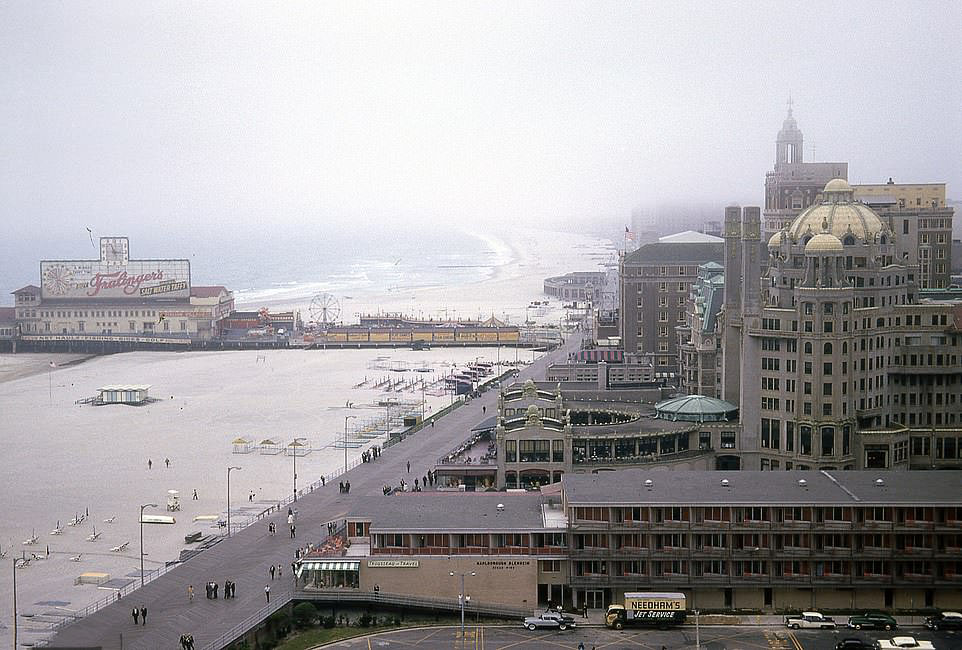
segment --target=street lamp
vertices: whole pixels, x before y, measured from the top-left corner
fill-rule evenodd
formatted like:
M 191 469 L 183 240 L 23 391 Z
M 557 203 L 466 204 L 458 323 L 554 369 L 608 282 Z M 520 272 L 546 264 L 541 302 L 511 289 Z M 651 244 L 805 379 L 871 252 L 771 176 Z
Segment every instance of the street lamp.
M 13 648 L 17 649 L 17 637 L 18 633 L 17 620 L 17 593 L 16 576 L 18 565 L 18 563 L 23 563 L 18 566 L 26 566 L 28 563 L 24 557 L 18 558 L 14 557 L 13 560 Z
M 230 512 L 230 474 L 232 470 L 240 470 L 243 468 L 236 466 L 231 466 L 227 468 L 227 527 L 228 537 L 232 536 L 231 535 Z
M 696 650 L 700 650 L 700 633 L 699 620 L 700 610 L 695 609 L 693 613 L 695 614 L 696 643 Z
M 144 509 L 149 507 L 154 508 L 158 507 L 157 504 L 151 503 L 140 505 L 140 515 L 139 519 L 140 523 L 140 557 L 141 579 L 141 586 L 143 587 L 145 583 L 144 572 L 144 561 L 143 538 L 143 527 L 144 523 L 143 518 Z
M 349 419 L 355 419 L 359 416 L 349 415 L 344 417 L 344 437 L 343 441 L 344 455 L 344 473 L 346 474 L 348 470 L 348 438 L 347 440 L 348 429 L 347 428 Z
M 293 498 L 292 500 L 296 502 L 297 496 L 296 481 L 297 477 L 296 470 L 296 459 L 298 447 L 301 441 L 306 439 L 302 437 L 295 437 L 292 441 L 291 446 L 293 463 L 292 467 L 293 479 Z
M 459 598 L 461 621 L 461 632 L 462 648 L 464 647 L 465 629 L 465 602 L 468 598 L 465 593 L 465 576 L 468 575 L 475 576 L 477 572 L 473 572 L 468 573 L 460 572 L 457 573 L 452 571 L 448 573 L 451 576 L 460 575 L 460 589 Z

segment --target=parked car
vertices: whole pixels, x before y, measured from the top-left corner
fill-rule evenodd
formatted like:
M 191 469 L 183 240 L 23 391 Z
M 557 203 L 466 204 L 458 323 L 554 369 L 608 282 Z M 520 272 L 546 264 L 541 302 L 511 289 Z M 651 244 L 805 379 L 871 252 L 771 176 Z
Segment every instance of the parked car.
M 563 630 L 577 626 L 574 618 L 561 612 L 547 611 L 537 616 L 524 618 L 522 625 L 531 631 L 540 628 L 549 628 Z
M 860 629 L 865 628 L 874 629 L 895 630 L 899 627 L 895 618 L 883 612 L 866 612 L 866 613 L 855 615 L 848 618 L 848 628 Z
M 836 626 L 834 619 L 824 616 L 817 612 L 802 612 L 801 614 L 795 615 L 790 615 L 785 617 L 785 625 L 790 628 L 795 629 L 805 628 L 820 629 L 834 629 Z
M 875 647 L 873 643 L 857 638 L 845 638 L 838 642 L 835 647 L 836 650 L 874 650 Z
M 931 641 L 923 640 L 917 640 L 913 637 L 903 636 L 891 638 L 891 640 L 883 639 L 876 641 L 875 646 L 876 650 L 935 650 L 934 646 Z
M 926 618 L 924 623 L 927 628 L 937 630 L 962 630 L 962 613 L 949 611 L 946 611 Z

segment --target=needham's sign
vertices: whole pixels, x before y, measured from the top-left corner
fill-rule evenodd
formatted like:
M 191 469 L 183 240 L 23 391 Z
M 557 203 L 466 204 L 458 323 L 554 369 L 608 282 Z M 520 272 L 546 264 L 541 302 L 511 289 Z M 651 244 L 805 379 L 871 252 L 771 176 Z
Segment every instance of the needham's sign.
M 190 290 L 190 268 L 188 260 L 131 260 L 122 266 L 101 261 L 41 261 L 41 295 L 44 300 L 77 299 L 75 300 L 129 298 L 188 298 Z

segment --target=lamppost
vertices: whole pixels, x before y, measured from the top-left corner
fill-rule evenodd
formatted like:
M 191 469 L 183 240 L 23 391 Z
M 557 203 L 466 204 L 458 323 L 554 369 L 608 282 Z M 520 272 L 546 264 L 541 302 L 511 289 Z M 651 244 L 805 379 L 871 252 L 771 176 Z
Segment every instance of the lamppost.
M 695 614 L 696 641 L 696 650 L 700 650 L 700 633 L 699 620 L 700 610 L 695 609 L 693 613 Z
M 230 510 L 230 474 L 232 470 L 240 470 L 243 468 L 236 466 L 231 466 L 227 468 L 227 527 L 228 537 L 232 536 L 231 535 Z
M 348 431 L 347 427 L 349 419 L 355 419 L 358 417 L 353 415 L 345 416 L 344 423 L 344 437 L 343 441 L 344 453 L 344 473 L 346 474 L 348 470 L 348 446 L 347 437 Z
M 23 563 L 19 565 L 20 566 L 26 566 L 27 562 L 25 558 L 15 558 L 13 560 L 13 648 L 16 649 L 18 647 L 17 642 L 18 635 L 17 618 L 17 594 L 16 575 L 19 563 Z
M 151 503 L 140 505 L 140 515 L 139 519 L 140 527 L 140 557 L 141 579 L 141 586 L 143 587 L 145 583 L 144 570 L 144 561 L 143 538 L 143 527 L 144 523 L 143 518 L 144 509 L 149 507 L 154 508 L 158 507 L 157 504 Z
M 461 621 L 461 632 L 462 648 L 464 647 L 465 619 L 465 601 L 469 598 L 465 593 L 465 576 L 468 575 L 475 576 L 476 572 L 471 572 L 467 573 L 463 572 L 449 572 L 450 576 L 460 575 L 460 589 L 459 598 Z
M 302 437 L 295 437 L 292 441 L 291 445 L 293 465 L 292 464 L 293 484 L 293 498 L 292 500 L 296 502 L 297 498 L 296 479 L 297 479 L 296 468 L 296 461 L 297 451 L 301 441 L 306 439 Z

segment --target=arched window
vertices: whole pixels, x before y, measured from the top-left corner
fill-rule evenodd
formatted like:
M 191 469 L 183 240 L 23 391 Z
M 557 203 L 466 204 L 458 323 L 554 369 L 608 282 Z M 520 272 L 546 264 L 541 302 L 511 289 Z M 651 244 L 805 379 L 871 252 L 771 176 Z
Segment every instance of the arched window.
M 802 238 L 801 243 L 803 246 L 806 245 L 812 239 L 812 235 L 807 235 Z
M 843 341 L 842 346 L 842 354 L 847 354 L 848 352 L 848 346 L 846 341 Z
M 804 353 L 807 354 L 812 354 L 813 349 L 812 348 L 812 343 L 810 342 L 805 342 L 804 345 Z
M 823 348 L 823 354 L 827 355 L 831 355 L 833 350 L 833 345 L 829 342 L 825 342 Z
M 882 245 L 886 245 L 887 243 L 887 237 L 884 235 L 883 234 L 880 238 L 880 244 Z
M 842 242 L 844 246 L 850 246 L 855 245 L 856 241 L 853 235 L 849 234 L 843 238 Z

